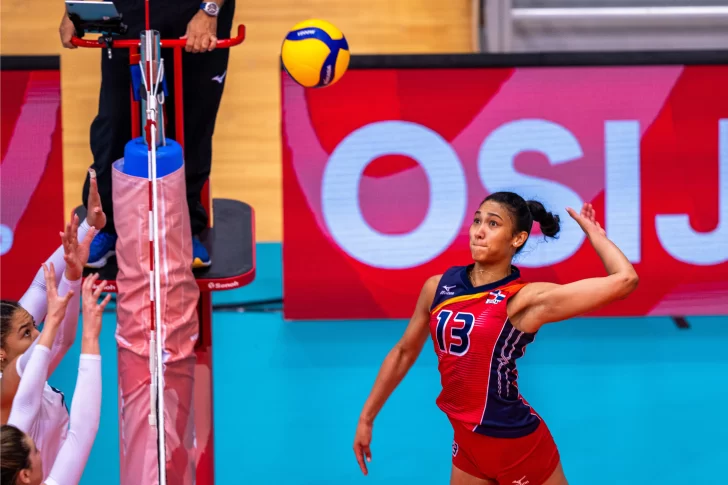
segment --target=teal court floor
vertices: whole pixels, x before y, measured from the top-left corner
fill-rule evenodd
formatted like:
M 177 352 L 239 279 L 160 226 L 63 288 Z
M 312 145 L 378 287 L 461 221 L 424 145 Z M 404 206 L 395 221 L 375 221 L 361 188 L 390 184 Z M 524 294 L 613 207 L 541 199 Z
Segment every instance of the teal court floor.
M 213 320 L 213 345 L 216 484 L 334 485 L 361 484 L 434 485 L 449 483 L 452 431 L 446 418 L 434 404 L 440 386 L 434 352 L 429 344 L 375 422 L 369 477 L 362 477 L 352 453 L 352 442 L 358 415 L 383 358 L 402 333 L 406 321 L 360 321 L 284 322 L 280 313 L 216 311 Z M 519 364 L 521 392 L 547 422 L 558 445 L 567 477 L 572 485 L 674 485 L 726 483 L 724 469 L 728 459 L 728 316 L 687 318 L 690 329 L 679 329 L 669 318 L 576 319 L 544 328 Z M 111 312 L 103 319 L 103 397 L 101 426 L 81 484 L 118 484 L 118 427 L 116 354 L 114 336 L 115 318 Z M 215 294 L 214 303 L 221 304 L 281 298 L 281 244 L 258 244 L 257 280 L 247 288 Z M 50 381 L 71 397 L 75 384 L 79 347 L 73 348 Z

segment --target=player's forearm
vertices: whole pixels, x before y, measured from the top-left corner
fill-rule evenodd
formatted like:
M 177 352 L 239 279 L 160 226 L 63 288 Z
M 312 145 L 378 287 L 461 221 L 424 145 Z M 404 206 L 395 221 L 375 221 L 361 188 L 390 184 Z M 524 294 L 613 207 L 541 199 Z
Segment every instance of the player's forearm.
M 37 346 L 43 346 L 50 350 L 52 348 L 62 320 L 63 319 L 58 317 L 48 316 L 44 323 L 43 330 L 40 335 L 38 341 Z
M 636 275 L 634 268 L 627 258 L 615 244 L 605 236 L 600 234 L 589 234 L 588 236 L 591 243 L 597 253 L 601 259 L 606 270 L 610 275 L 621 274 L 627 275 L 632 274 Z
M 73 291 L 73 295 L 70 300 L 66 309 L 66 312 L 59 328 L 58 333 L 51 349 L 51 363 L 49 369 L 49 374 L 52 374 L 69 349 L 71 348 L 76 338 L 79 317 L 80 303 L 80 295 L 81 279 L 73 281 L 69 281 L 64 273 L 58 290 L 59 296 L 65 296 L 69 291 Z
M 92 336 L 82 335 L 81 352 L 82 354 L 93 355 L 100 355 L 100 348 L 99 341 L 98 337 Z
M 399 346 L 395 346 L 389 353 L 385 359 L 380 369 L 369 397 L 366 402 L 360 416 L 360 420 L 372 423 L 393 391 L 402 380 L 415 361 L 417 356 L 411 356 Z
M 99 427 L 102 393 L 101 363 L 100 356 L 94 355 L 86 355 L 83 351 L 80 359 L 78 375 L 76 386 L 70 412 L 70 426 L 67 437 L 56 458 L 47 483 L 62 484 L 79 483 Z

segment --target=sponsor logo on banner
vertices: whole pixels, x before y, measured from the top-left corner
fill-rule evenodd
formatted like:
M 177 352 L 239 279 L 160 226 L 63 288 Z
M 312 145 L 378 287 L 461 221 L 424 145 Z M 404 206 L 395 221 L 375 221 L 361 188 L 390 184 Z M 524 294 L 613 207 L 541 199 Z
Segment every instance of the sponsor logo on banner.
M 239 287 L 240 283 L 237 281 L 230 282 L 212 282 L 208 283 L 208 288 L 211 290 L 216 290 L 231 289 Z

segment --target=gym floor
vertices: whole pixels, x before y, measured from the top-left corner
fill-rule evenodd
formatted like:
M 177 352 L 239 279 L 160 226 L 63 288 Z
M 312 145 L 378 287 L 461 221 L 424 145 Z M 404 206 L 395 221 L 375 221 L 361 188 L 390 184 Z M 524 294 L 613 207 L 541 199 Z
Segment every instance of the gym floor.
M 351 449 L 358 414 L 384 357 L 403 331 L 407 321 L 284 322 L 280 312 L 248 312 L 216 311 L 213 320 L 213 346 L 216 484 L 410 484 L 448 484 L 452 434 L 449 423 L 434 403 L 440 387 L 435 355 L 429 345 L 377 419 L 372 444 L 373 459 L 368 478 L 361 475 Z M 576 319 L 544 328 L 519 364 L 521 391 L 547 422 L 559 447 L 565 470 L 571 484 L 620 485 L 715 483 L 728 459 L 728 416 L 722 409 L 728 398 L 728 352 L 724 351 L 728 335 L 727 317 L 688 317 L 689 329 L 680 329 L 669 318 Z M 118 484 L 118 428 L 115 317 L 110 313 L 104 320 L 102 343 L 104 391 L 101 426 L 81 484 Z M 258 244 L 258 274 L 254 283 L 243 289 L 215 294 L 215 304 L 239 303 L 282 298 L 281 244 Z M 72 349 L 50 381 L 70 398 L 75 384 L 79 348 Z

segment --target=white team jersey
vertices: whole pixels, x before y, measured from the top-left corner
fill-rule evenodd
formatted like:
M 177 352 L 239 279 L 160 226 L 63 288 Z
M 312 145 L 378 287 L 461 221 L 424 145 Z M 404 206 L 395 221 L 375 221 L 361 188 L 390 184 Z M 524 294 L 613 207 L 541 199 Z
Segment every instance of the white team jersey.
M 39 450 L 42 460 L 44 478 L 49 475 L 61 447 L 68 433 L 69 415 L 63 394 L 46 383 L 43 392 L 42 403 L 37 417 L 30 430 L 30 435 Z
M 41 403 L 36 419 L 31 425 L 29 433 L 41 455 L 44 477 L 48 476 L 55 461 L 59 451 L 68 434 L 69 414 L 63 393 L 51 386 L 46 382 L 44 386 Z M 0 371 L 0 379 L 3 375 Z

